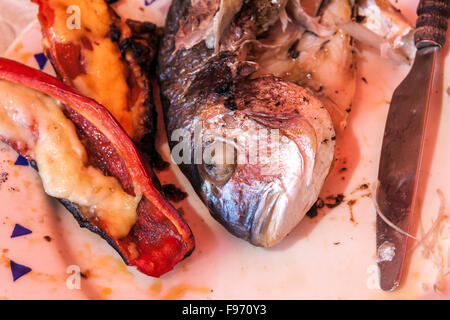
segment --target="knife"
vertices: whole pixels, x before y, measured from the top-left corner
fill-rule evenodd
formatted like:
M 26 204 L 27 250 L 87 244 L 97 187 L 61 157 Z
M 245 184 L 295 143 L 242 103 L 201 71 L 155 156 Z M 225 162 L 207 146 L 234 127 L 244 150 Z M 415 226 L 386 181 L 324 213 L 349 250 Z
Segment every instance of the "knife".
M 449 13 L 449 0 L 421 0 L 417 10 L 418 17 L 416 25 L 415 43 L 418 50 L 411 70 L 405 79 L 394 92 L 389 110 L 385 128 L 380 159 L 376 197 L 378 214 L 376 224 L 376 240 L 380 281 L 380 288 L 385 291 L 393 291 L 399 286 L 405 263 L 408 235 L 415 206 L 415 201 L 419 180 L 419 175 L 425 137 L 425 133 L 438 52 L 445 45 Z M 385 219 L 397 227 L 396 229 L 386 223 Z

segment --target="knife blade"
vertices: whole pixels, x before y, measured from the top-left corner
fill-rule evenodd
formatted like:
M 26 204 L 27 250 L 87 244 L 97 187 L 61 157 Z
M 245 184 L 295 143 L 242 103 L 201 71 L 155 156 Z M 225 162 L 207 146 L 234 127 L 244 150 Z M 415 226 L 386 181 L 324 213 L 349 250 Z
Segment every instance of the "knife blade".
M 425 138 L 425 134 L 433 84 L 433 78 L 436 67 L 438 53 L 445 42 L 449 13 L 449 0 L 421 0 L 417 12 L 418 16 L 415 35 L 415 40 L 417 51 L 414 63 L 408 75 L 394 92 L 391 102 L 385 127 L 379 166 L 376 200 L 379 213 L 376 222 L 376 241 L 380 282 L 380 288 L 385 291 L 393 291 L 399 286 L 405 263 L 408 236 L 404 233 L 409 233 L 412 218 L 415 208 L 421 162 Z M 383 217 L 405 232 L 400 232 L 388 224 Z

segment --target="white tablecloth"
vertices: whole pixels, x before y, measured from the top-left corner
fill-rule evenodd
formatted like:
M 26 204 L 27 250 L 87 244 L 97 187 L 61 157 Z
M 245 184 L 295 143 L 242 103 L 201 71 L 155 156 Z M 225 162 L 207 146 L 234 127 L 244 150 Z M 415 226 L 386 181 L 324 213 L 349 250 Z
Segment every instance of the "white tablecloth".
M 28 0 L 0 0 L 0 57 L 4 53 L 9 46 L 14 40 L 32 21 L 36 19 L 37 9 L 37 5 Z

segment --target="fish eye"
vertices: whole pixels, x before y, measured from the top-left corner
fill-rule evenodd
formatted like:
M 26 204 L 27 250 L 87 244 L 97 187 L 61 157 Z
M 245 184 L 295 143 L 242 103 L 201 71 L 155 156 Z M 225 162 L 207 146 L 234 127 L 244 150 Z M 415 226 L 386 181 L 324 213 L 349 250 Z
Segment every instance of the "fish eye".
M 213 184 L 220 186 L 226 184 L 233 174 L 236 168 L 237 160 L 237 152 L 235 148 L 231 143 L 224 141 L 214 141 L 206 144 L 203 150 L 203 162 L 197 166 L 202 177 Z

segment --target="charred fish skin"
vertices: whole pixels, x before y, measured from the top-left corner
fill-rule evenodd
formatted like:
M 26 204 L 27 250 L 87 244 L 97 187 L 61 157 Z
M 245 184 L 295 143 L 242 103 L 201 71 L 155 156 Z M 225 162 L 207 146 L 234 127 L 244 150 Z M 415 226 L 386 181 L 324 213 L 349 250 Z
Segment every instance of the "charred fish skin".
M 171 137 L 180 127 L 190 132 L 191 145 L 190 162 L 178 164 L 200 197 L 208 207 L 213 217 L 233 234 L 258 246 L 272 246 L 282 240 L 302 218 L 315 201 L 331 165 L 334 153 L 334 131 L 330 116 L 321 102 L 308 91 L 296 85 L 270 75 L 251 79 L 251 75 L 257 70 L 258 65 L 246 59 L 245 41 L 255 39 L 260 32 L 265 32 L 277 19 L 288 1 L 245 1 L 219 42 L 220 48 L 208 45 L 204 40 L 189 48 L 178 47 L 176 43 L 177 33 L 191 7 L 192 1 L 172 1 L 166 21 L 165 32 L 160 49 L 158 65 L 163 107 L 170 147 L 173 151 L 177 144 Z M 242 137 L 247 138 L 250 144 L 258 148 L 258 161 L 254 163 L 195 163 L 195 148 L 200 144 L 205 147 L 221 142 L 225 148 L 232 149 L 237 156 L 248 153 L 248 145 L 241 141 Z M 262 156 L 261 140 L 253 132 L 277 130 L 281 133 L 277 144 L 269 147 L 279 147 L 279 159 L 275 167 L 270 166 L 270 158 Z M 195 141 L 194 128 L 200 122 L 203 141 Z M 220 139 L 227 135 L 226 142 Z

